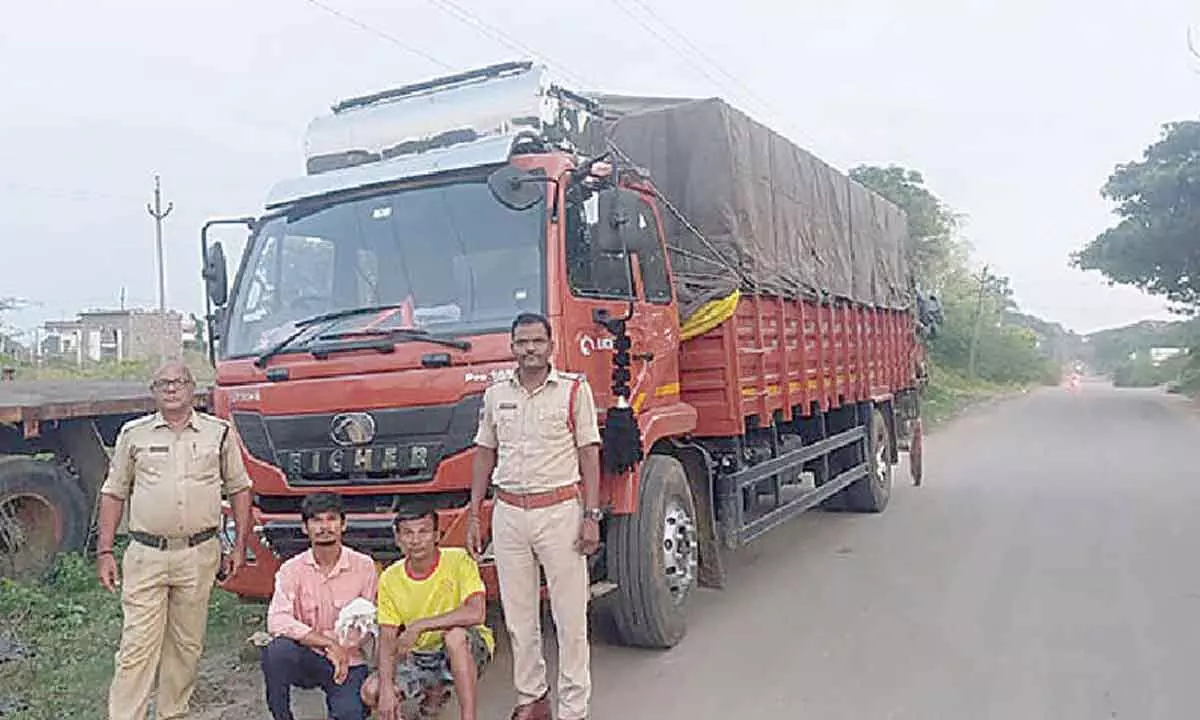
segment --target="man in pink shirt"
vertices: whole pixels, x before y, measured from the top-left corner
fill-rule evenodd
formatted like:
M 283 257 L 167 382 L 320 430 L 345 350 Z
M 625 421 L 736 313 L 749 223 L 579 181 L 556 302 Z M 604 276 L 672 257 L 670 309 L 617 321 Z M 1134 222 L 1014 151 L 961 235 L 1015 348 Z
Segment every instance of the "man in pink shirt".
M 367 715 L 360 695 L 362 685 L 367 676 L 367 667 L 357 640 L 350 638 L 351 645 L 342 645 L 335 636 L 335 626 L 341 609 L 360 596 L 374 603 L 377 585 L 377 567 L 370 557 L 343 545 L 342 538 L 347 526 L 341 497 L 332 493 L 317 493 L 304 498 L 301 505 L 303 529 L 310 541 L 310 549 L 284 562 L 276 575 L 274 592 L 268 609 L 267 630 L 274 638 L 262 652 L 262 667 L 265 679 L 267 704 L 274 720 L 294 720 L 290 705 L 291 687 L 321 688 L 326 696 L 330 720 L 363 720 Z

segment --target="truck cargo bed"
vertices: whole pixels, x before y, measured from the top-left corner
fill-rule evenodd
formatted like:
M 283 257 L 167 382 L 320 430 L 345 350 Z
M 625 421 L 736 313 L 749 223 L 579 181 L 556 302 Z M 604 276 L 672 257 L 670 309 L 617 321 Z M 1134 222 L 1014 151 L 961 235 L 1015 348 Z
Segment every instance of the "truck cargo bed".
M 29 421 L 63 420 L 71 418 L 149 412 L 154 410 L 154 402 L 146 383 L 141 381 L 80 380 L 48 380 L 0 382 L 0 423 L 13 424 Z M 197 391 L 197 402 L 203 402 L 207 397 L 207 389 Z
M 763 427 L 792 420 L 794 415 L 804 416 L 861 401 L 881 399 L 914 386 L 918 348 L 910 312 L 850 304 L 826 304 L 764 296 L 742 297 L 732 318 L 707 333 L 682 343 L 680 358 L 680 397 L 698 411 L 697 437 L 728 437 L 741 435 L 749 424 Z
M 663 222 L 682 319 L 689 319 L 702 305 L 738 290 L 791 298 L 828 297 L 899 310 L 912 303 L 911 275 L 905 251 L 907 218 L 902 209 L 720 99 L 675 100 L 592 94 L 607 112 L 608 133 L 617 155 L 646 170 L 664 202 Z M 688 221 L 684 224 L 671 208 Z

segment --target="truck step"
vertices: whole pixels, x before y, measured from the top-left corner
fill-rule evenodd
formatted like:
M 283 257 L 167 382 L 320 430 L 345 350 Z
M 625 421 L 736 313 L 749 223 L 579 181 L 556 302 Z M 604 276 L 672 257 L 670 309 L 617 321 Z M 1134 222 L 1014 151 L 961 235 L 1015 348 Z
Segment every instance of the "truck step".
M 618 584 L 607 581 L 599 581 L 590 585 L 590 595 L 592 600 L 595 600 L 608 594 L 614 591 L 618 588 Z

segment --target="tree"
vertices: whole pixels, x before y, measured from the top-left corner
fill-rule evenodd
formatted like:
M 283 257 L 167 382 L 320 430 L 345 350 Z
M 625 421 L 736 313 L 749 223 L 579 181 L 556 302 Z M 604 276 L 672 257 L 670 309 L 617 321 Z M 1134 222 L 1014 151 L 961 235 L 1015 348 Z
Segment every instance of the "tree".
M 924 178 L 920 172 L 893 165 L 885 168 L 876 166 L 860 166 L 850 170 L 850 177 L 903 209 L 907 213 L 908 237 L 907 255 L 917 277 L 923 283 L 941 285 L 952 271 L 966 264 L 965 248 L 954 238 L 960 224 L 959 218 L 936 197 L 924 184 Z
M 1194 311 L 1200 307 L 1200 120 L 1165 124 L 1161 139 L 1147 148 L 1141 161 L 1118 165 L 1102 189 L 1103 196 L 1117 203 L 1116 213 L 1121 220 L 1072 256 L 1072 264 L 1081 269 L 1100 271 L 1111 283 L 1130 285 L 1179 305 L 1181 311 Z
M 14 336 L 17 334 L 14 328 L 9 327 L 4 321 L 4 314 L 9 312 L 27 307 L 31 303 L 21 298 L 6 296 L 0 297 L 0 334 L 8 336 Z
M 199 318 L 193 313 L 189 313 L 189 320 L 193 325 L 195 332 L 195 337 L 193 341 L 184 344 L 185 349 L 194 350 L 200 352 L 207 352 L 207 346 L 206 340 L 207 330 L 207 326 L 205 322 Z

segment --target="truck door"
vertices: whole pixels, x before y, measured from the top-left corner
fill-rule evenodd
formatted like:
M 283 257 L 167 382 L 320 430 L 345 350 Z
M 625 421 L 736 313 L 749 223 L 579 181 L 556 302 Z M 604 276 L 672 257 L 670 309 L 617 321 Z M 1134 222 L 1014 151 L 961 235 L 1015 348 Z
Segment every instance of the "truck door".
M 635 278 L 637 299 L 634 316 L 628 325 L 633 344 L 632 384 L 633 392 L 631 398 L 635 408 L 640 409 L 679 400 L 678 356 L 679 322 L 661 225 L 654 206 L 647 196 L 641 195 L 636 221 L 643 237 L 634 256 L 637 272 Z
M 641 253 L 603 253 L 595 242 L 594 229 L 599 220 L 599 207 L 594 196 L 583 202 L 566 205 L 564 258 L 569 297 L 563 299 L 564 334 L 562 350 L 568 367 L 585 372 L 594 391 L 598 408 L 606 408 L 613 402 L 612 381 L 613 336 L 593 319 L 597 311 L 604 310 L 614 317 L 625 317 L 633 307 L 633 317 L 627 323 L 632 359 L 630 370 L 631 402 L 637 407 L 653 405 L 655 400 L 678 395 L 678 367 L 676 353 L 679 327 L 657 219 L 652 204 L 642 201 L 636 220 L 641 230 L 654 238 Z

